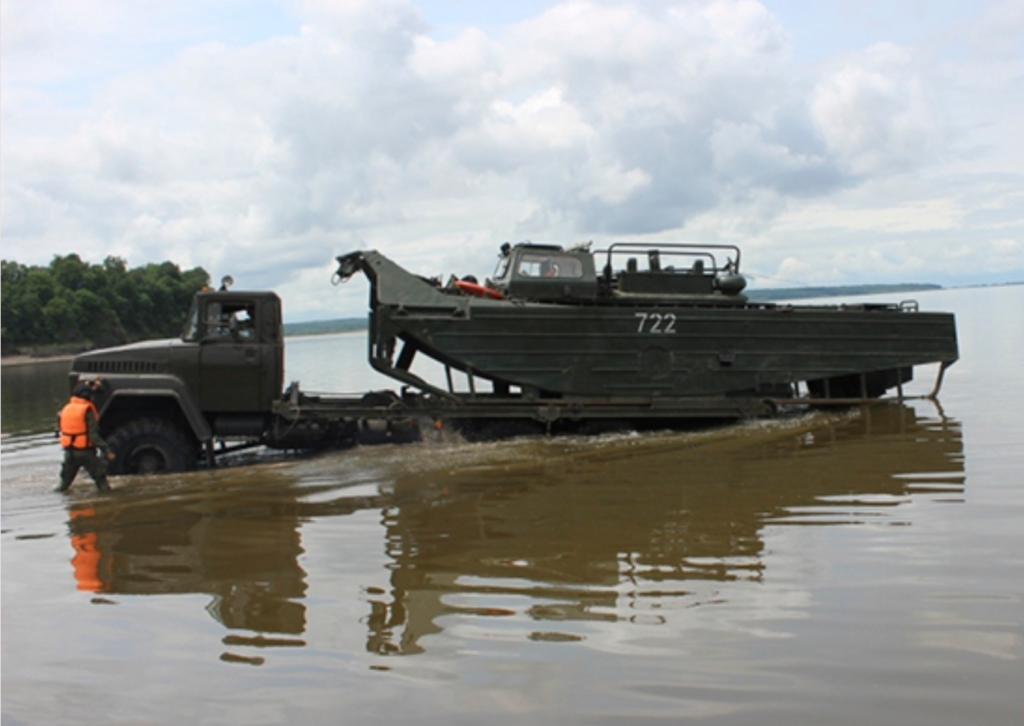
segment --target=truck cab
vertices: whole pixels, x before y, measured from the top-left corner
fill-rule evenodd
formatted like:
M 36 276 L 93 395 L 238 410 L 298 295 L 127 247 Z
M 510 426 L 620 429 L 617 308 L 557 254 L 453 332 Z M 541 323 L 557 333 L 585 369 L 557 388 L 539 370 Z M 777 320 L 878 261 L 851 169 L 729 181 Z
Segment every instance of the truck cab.
M 284 351 L 280 300 L 276 294 L 269 292 L 221 292 L 202 292 L 196 295 L 183 332 L 182 341 L 192 352 L 188 364 L 180 368 L 179 375 L 189 380 L 203 410 L 215 414 L 269 412 L 273 401 L 281 395 L 284 373 Z
M 115 455 L 111 473 L 148 473 L 194 469 L 202 451 L 212 463 L 215 443 L 238 442 L 250 444 L 265 441 L 272 424 L 274 403 L 281 397 L 284 373 L 284 347 L 280 298 L 274 292 L 220 291 L 203 290 L 195 295 L 181 338 L 150 341 L 82 353 L 73 360 L 69 371 L 71 389 L 81 380 L 102 382 L 94 399 L 100 411 L 100 429 Z

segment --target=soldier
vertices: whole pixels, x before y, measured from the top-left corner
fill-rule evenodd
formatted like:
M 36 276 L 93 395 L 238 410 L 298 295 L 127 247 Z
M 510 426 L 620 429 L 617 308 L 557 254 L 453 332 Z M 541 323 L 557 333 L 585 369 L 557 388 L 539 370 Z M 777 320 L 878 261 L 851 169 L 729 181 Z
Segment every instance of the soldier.
M 60 474 L 61 482 L 56 491 L 65 492 L 70 488 L 80 468 L 85 467 L 99 491 L 110 491 L 110 486 L 107 480 L 107 461 L 114 458 L 106 442 L 99 433 L 99 413 L 92 401 L 95 389 L 88 383 L 80 382 L 75 388 L 69 402 L 64 406 L 59 415 L 60 435 L 61 444 L 64 449 L 64 458 Z M 97 446 L 104 456 L 98 456 L 96 450 Z

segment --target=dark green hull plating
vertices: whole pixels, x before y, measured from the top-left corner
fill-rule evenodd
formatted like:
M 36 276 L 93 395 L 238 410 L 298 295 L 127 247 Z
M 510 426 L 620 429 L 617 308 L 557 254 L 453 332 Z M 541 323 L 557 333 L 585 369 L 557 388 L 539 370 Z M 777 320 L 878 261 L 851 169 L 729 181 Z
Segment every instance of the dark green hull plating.
M 567 308 L 554 305 L 500 306 L 479 302 L 471 305 L 469 317 L 445 320 L 405 311 L 399 318 L 379 309 L 402 339 L 453 368 L 509 384 L 568 395 L 605 396 L 665 395 L 670 396 L 703 396 L 761 392 L 770 393 L 780 385 L 895 369 L 956 359 L 955 327 L 951 314 L 901 313 L 846 308 L 746 308 L 732 309 L 668 307 L 655 309 L 672 322 L 672 330 L 664 333 L 639 332 L 640 315 L 635 308 Z

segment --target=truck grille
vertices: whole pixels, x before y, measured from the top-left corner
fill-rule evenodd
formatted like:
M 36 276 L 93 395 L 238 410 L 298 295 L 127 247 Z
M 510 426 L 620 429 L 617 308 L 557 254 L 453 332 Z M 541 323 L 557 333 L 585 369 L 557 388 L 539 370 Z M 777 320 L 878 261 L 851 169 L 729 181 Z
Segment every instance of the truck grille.
M 160 373 L 164 366 L 160 362 L 150 361 L 113 360 L 111 361 L 85 361 L 82 367 L 82 372 L 91 373 Z

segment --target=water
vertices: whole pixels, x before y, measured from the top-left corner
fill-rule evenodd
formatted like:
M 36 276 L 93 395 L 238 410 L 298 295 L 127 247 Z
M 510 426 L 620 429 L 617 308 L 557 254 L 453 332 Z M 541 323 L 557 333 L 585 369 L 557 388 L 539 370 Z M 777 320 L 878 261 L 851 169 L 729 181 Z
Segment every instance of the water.
M 114 479 L 115 493 L 97 497 L 86 479 L 66 497 L 51 493 L 61 455 L 47 429 L 66 389 L 60 364 L 50 376 L 7 367 L 3 371 L 2 528 L 3 724 L 77 724 L 95 718 L 114 724 L 558 723 L 861 724 L 1017 724 L 1024 705 L 1024 498 L 1021 411 L 1024 404 L 1024 286 L 921 293 L 922 307 L 957 312 L 962 359 L 949 371 L 941 399 L 690 432 L 467 444 L 446 439 L 408 447 L 381 447 L 171 477 Z M 288 341 L 288 376 L 311 390 L 358 391 L 391 385 L 367 372 L 362 335 Z M 927 371 L 911 392 L 928 391 L 935 371 Z

